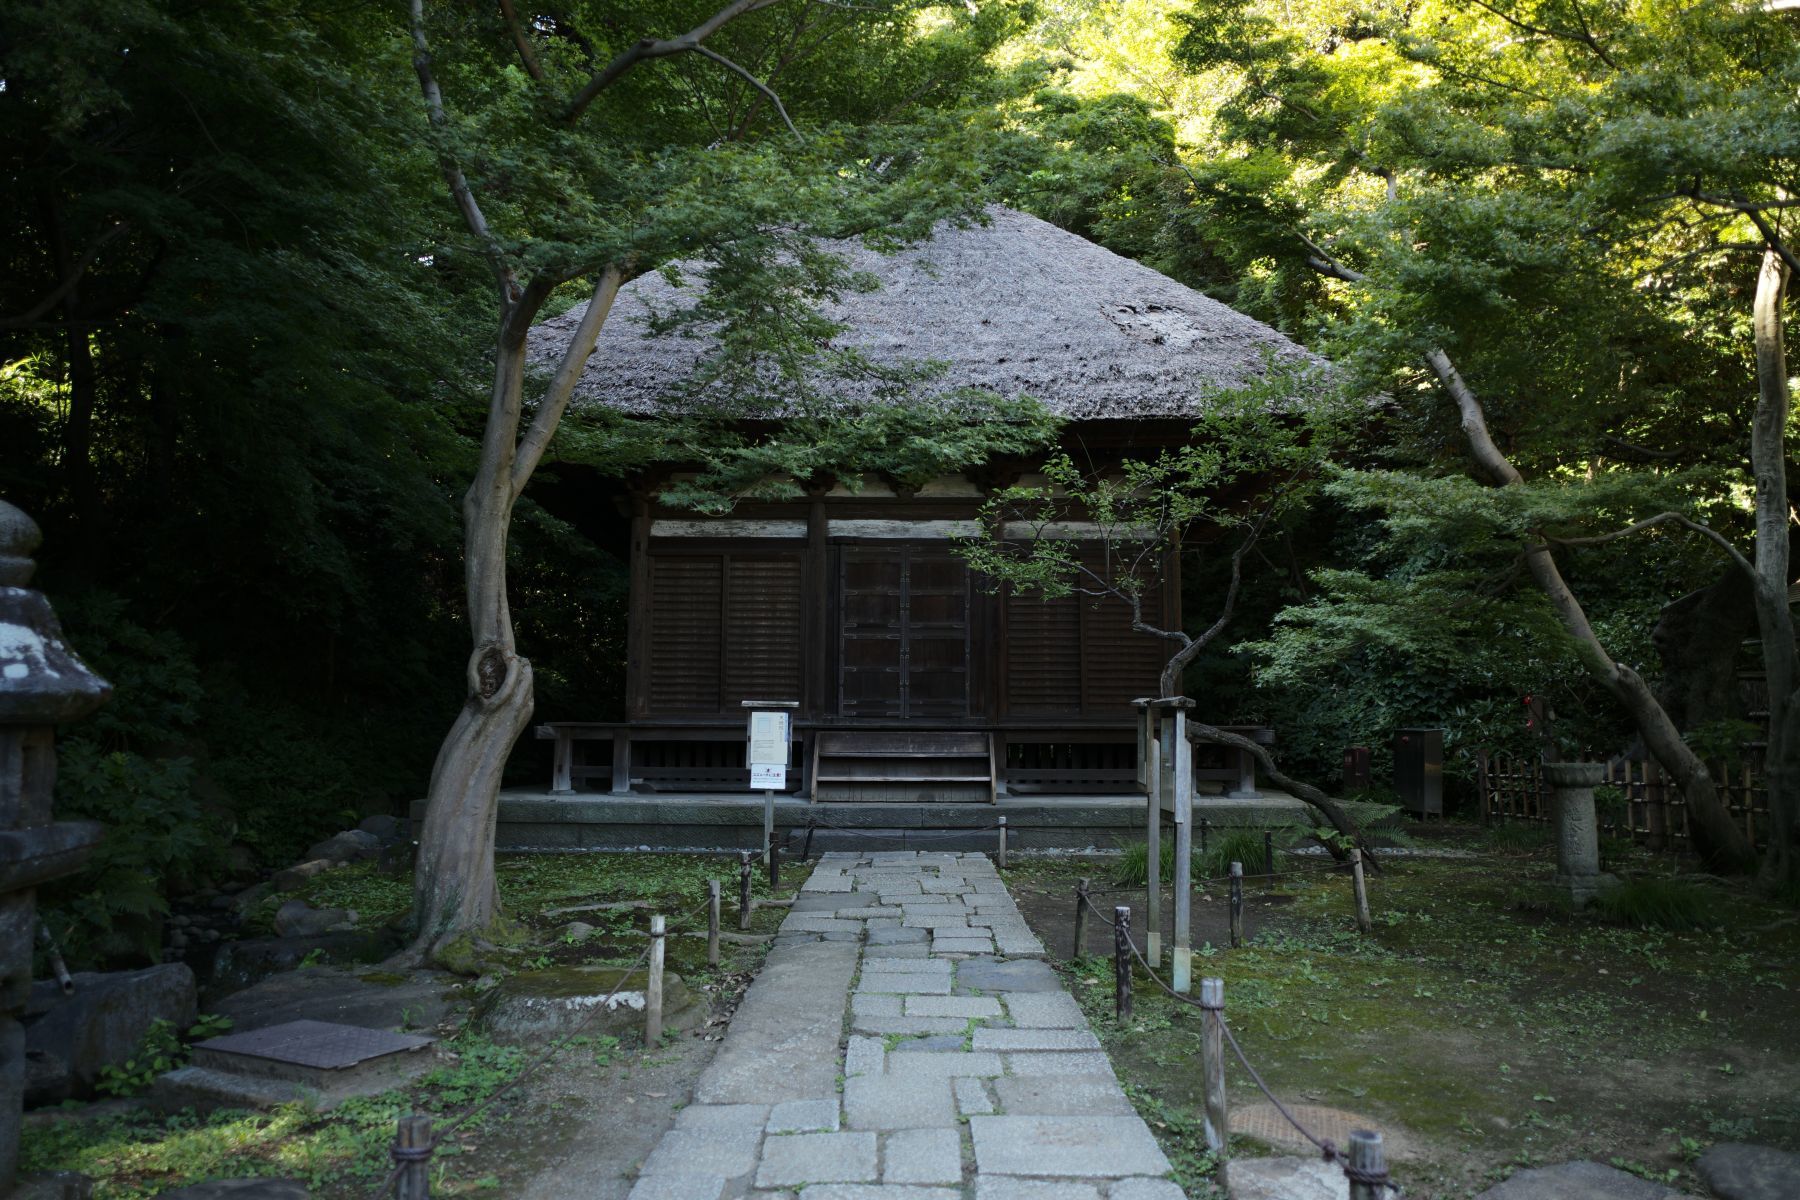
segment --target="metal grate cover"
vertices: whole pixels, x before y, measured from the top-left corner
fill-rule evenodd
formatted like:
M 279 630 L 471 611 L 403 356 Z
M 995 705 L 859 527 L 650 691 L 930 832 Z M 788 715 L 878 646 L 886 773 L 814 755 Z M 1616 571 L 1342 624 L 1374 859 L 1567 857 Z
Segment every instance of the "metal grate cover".
M 239 1055 L 324 1070 L 341 1070 L 394 1053 L 421 1049 L 434 1043 L 435 1038 L 314 1020 L 299 1020 L 243 1033 L 225 1035 L 197 1043 L 196 1049 Z

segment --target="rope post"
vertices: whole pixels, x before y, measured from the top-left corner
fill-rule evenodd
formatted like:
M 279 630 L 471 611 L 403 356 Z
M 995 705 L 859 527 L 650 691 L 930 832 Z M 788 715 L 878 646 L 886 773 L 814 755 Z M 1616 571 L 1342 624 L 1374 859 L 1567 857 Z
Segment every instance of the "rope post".
M 666 921 L 662 914 L 651 915 L 649 934 L 651 941 L 645 996 L 645 1045 L 647 1049 L 655 1046 L 660 1040 L 663 1030 L 663 1005 Z
M 720 881 L 711 878 L 708 882 L 708 894 L 707 907 L 708 911 L 707 962 L 709 967 L 718 967 L 720 959 L 721 894 Z
M 778 891 L 780 884 L 780 872 L 779 863 L 781 852 L 781 845 L 771 840 L 768 846 L 767 855 L 769 885 L 771 892 Z
M 430 1200 L 429 1166 L 433 1150 L 431 1130 L 432 1120 L 428 1115 L 402 1115 L 398 1120 L 395 1141 L 390 1150 L 390 1156 L 396 1166 L 395 1193 L 396 1200 Z
M 752 908 L 751 894 L 752 884 L 752 854 L 748 851 L 741 851 L 739 866 L 739 904 L 738 925 L 740 931 L 746 931 L 750 929 Z
M 1230 864 L 1229 873 L 1229 909 L 1230 941 L 1233 948 L 1241 947 L 1242 941 L 1243 907 L 1243 864 L 1235 861 Z
M 1366 934 L 1372 932 L 1372 921 L 1368 901 L 1363 867 L 1362 852 L 1360 848 L 1351 848 L 1350 853 L 1358 931 Z
M 1091 885 L 1091 878 L 1083 876 L 1078 882 L 1076 890 L 1076 905 L 1072 954 L 1072 960 L 1078 960 L 1084 956 L 1087 944 L 1088 914 L 1090 903 L 1089 893 Z
M 1210 822 L 1208 818 L 1203 817 L 1198 821 L 1199 841 L 1199 851 L 1203 857 L 1208 853 Z
M 1266 874 L 1272 883 L 1277 874 L 1274 839 L 1272 830 L 1265 830 L 1263 836 Z
M 1378 1131 L 1356 1130 L 1350 1134 L 1344 1172 L 1349 1180 L 1349 1200 L 1384 1200 L 1389 1185 L 1382 1136 Z
M 809 860 L 816 824 L 814 820 L 809 817 L 803 844 L 801 858 L 803 862 Z
M 999 868 L 1004 869 L 1008 866 L 1008 841 L 1007 818 L 1000 815 L 997 820 L 998 847 L 997 864 Z
M 1227 1187 L 1227 1170 L 1229 1125 L 1227 1106 L 1223 1028 L 1224 988 L 1223 979 L 1208 976 L 1200 981 L 1199 1002 L 1203 1011 L 1202 1050 L 1201 1058 L 1204 1081 L 1204 1134 L 1208 1150 L 1213 1154 L 1218 1166 L 1218 1182 L 1221 1188 Z
M 1130 906 L 1116 906 L 1115 911 L 1115 934 L 1114 959 L 1115 981 L 1115 1011 L 1117 1023 L 1124 1024 L 1132 1018 L 1130 913 Z

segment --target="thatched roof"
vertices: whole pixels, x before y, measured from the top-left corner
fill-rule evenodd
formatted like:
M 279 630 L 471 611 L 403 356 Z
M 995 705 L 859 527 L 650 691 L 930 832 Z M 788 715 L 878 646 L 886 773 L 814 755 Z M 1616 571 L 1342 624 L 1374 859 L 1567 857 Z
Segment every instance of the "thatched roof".
M 950 369 L 932 390 L 971 387 L 1035 398 L 1068 419 L 1193 416 L 1208 390 L 1241 386 L 1263 376 L 1267 361 L 1321 362 L 1275 330 L 1132 260 L 1026 214 L 995 206 L 985 227 L 941 227 L 933 239 L 888 257 L 850 242 L 840 248 L 853 266 L 880 279 L 880 290 L 847 296 L 827 314 L 847 327 L 836 344 L 857 349 L 880 364 L 946 361 Z M 682 291 L 654 273 L 624 287 L 575 393 L 575 403 L 602 403 L 637 412 L 651 411 L 675 382 L 685 379 L 706 348 L 702 340 L 678 334 L 646 336 L 647 317 L 685 306 Z M 549 367 L 580 317 L 579 309 L 542 323 L 531 335 L 532 358 Z M 704 284 L 689 274 L 686 287 Z

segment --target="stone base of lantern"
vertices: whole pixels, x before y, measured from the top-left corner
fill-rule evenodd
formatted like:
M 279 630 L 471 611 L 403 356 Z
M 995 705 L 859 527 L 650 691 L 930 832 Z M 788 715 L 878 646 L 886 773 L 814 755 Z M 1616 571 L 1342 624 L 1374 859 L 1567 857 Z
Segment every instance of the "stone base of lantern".
M 1551 885 L 1558 894 L 1567 894 L 1576 907 L 1583 907 L 1592 902 L 1602 891 L 1618 884 L 1617 877 L 1609 873 L 1580 874 L 1576 875 L 1559 873 L 1552 877 Z

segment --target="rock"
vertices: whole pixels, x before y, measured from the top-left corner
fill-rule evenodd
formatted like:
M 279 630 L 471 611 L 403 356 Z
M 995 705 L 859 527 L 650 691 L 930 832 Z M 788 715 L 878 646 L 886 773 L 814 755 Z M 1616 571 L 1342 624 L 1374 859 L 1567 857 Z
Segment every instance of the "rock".
M 1720 1143 L 1709 1148 L 1697 1161 L 1696 1168 L 1701 1180 L 1722 1200 L 1795 1200 L 1800 1197 L 1800 1154 L 1767 1147 L 1735 1143 Z
M 619 1035 L 642 1027 L 646 972 L 640 969 L 627 975 L 618 968 L 584 967 L 559 967 L 510 975 L 481 999 L 477 1018 L 496 1041 L 524 1044 L 565 1035 L 580 1027 L 584 1033 Z M 664 972 L 664 1028 L 677 1031 L 694 1028 L 705 1019 L 707 1008 L 674 972 Z M 594 1011 L 617 988 L 603 1012 Z
M 282 893 L 296 891 L 308 880 L 330 869 L 335 865 L 330 859 L 320 858 L 294 865 L 277 872 L 268 881 L 273 892 Z
M 314 937 L 327 933 L 355 929 L 356 920 L 354 910 L 336 909 L 315 909 L 302 900 L 291 900 L 281 905 L 275 915 L 273 923 L 276 933 L 283 937 Z
M 305 856 L 306 860 L 326 859 L 335 862 L 353 862 L 377 858 L 381 849 L 381 839 L 374 834 L 359 829 L 343 831 L 309 848 Z
M 1476 1200 L 1680 1200 L 1681 1194 L 1667 1187 L 1598 1163 L 1579 1161 L 1519 1171 L 1505 1181 L 1481 1193 Z
M 404 832 L 404 825 L 400 818 L 390 815 L 382 814 L 368 817 L 358 824 L 358 830 L 371 834 L 384 843 L 390 843 L 399 840 Z
M 304 1019 L 399 1031 L 435 1028 L 460 1015 L 469 1005 L 451 978 L 437 972 L 419 971 L 402 974 L 338 966 L 324 966 L 276 974 L 214 1003 L 210 1010 L 233 1020 L 233 1032 L 244 1032 Z
M 196 986 L 193 971 L 183 963 L 171 963 L 130 972 L 76 973 L 74 994 L 64 996 L 52 980 L 34 984 L 27 1011 L 39 1014 L 29 1019 L 25 1032 L 27 1103 L 41 1104 L 91 1096 L 103 1067 L 120 1065 L 131 1057 L 156 1020 L 166 1020 L 184 1031 L 196 1020 Z
M 246 914 L 265 898 L 273 893 L 273 888 L 270 882 L 262 881 L 237 894 L 232 900 L 232 907 L 240 915 Z
M 229 995 L 279 972 L 292 970 L 311 957 L 337 963 L 380 961 L 398 949 L 403 939 L 399 932 L 386 928 L 359 929 L 327 933 L 312 937 L 282 937 L 249 939 L 222 943 L 214 954 L 210 976 L 209 997 Z
M 565 942 L 578 943 L 586 940 L 594 935 L 597 931 L 596 927 L 581 921 L 572 921 L 561 929 L 561 937 Z
M 177 1190 L 158 1193 L 161 1200 L 308 1200 L 310 1193 L 302 1181 L 289 1178 L 276 1179 L 255 1178 L 232 1180 L 215 1180 Z
M 1230 1200 L 1348 1200 L 1348 1183 L 1340 1166 L 1326 1163 L 1316 1155 L 1311 1157 L 1233 1158 L 1228 1173 Z

